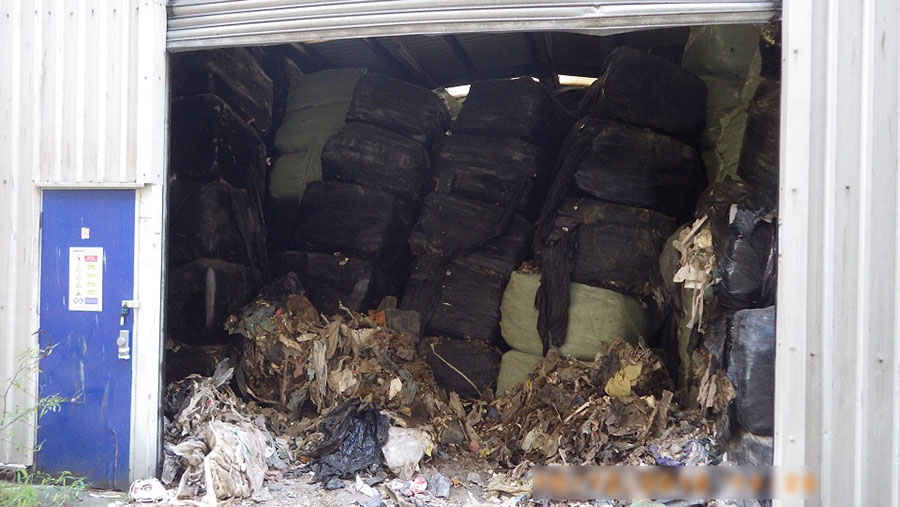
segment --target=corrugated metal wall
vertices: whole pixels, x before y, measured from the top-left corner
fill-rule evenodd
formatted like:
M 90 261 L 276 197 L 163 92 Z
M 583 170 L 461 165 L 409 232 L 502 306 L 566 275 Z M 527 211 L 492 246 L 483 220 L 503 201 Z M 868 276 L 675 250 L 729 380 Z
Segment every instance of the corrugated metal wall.
M 900 297 L 897 245 L 900 232 L 898 157 L 900 118 L 900 36 L 900 3 L 895 0 L 788 0 L 784 5 L 785 61 L 782 107 L 782 168 L 780 248 L 776 422 L 776 462 L 807 465 L 819 467 L 822 506 L 900 506 L 900 349 L 897 314 Z
M 0 0 L 0 195 L 0 383 L 15 371 L 17 355 L 36 345 L 40 199 L 40 186 L 137 185 L 162 182 L 164 149 L 164 103 L 152 89 L 159 85 L 159 62 L 164 62 L 165 6 L 163 1 L 51 0 Z M 17 426 L 12 440 L 26 444 L 16 448 L 5 435 L 0 436 L 0 463 L 30 463 L 34 420 Z M 5 401 L 7 411 L 27 405 L 33 393 L 15 392 Z

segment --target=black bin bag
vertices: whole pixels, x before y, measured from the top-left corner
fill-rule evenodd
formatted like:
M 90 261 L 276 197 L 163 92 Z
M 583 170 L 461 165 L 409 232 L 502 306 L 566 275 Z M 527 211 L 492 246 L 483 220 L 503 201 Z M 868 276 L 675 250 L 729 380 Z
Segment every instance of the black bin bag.
M 334 479 L 352 479 L 359 474 L 375 474 L 384 467 L 382 448 L 387 441 L 390 425 L 390 420 L 375 407 L 369 404 L 363 404 L 357 399 L 351 399 L 334 408 L 324 416 L 318 428 L 324 438 L 305 454 L 315 459 L 312 465 L 314 482 L 329 482 Z
M 391 194 L 382 190 L 345 183 L 333 182 L 311 182 L 304 193 L 295 230 L 295 244 L 297 250 L 327 253 L 341 252 L 347 255 L 376 260 L 389 264 L 396 262 L 409 254 L 408 241 L 409 229 L 415 218 L 415 207 Z
M 383 128 L 363 123 L 351 123 L 346 125 L 326 142 L 322 155 L 322 173 L 325 180 L 346 182 L 380 189 L 415 200 L 420 200 L 433 186 L 433 179 L 430 168 L 429 155 L 423 144 Z
M 773 434 L 774 422 L 775 349 L 775 306 L 769 308 L 742 310 L 734 313 L 729 332 L 730 347 L 726 374 L 736 388 L 737 397 L 733 404 L 735 419 L 744 428 L 754 434 L 768 436 Z
M 599 130 L 591 142 L 591 148 L 582 159 L 573 178 L 573 192 L 603 201 L 655 210 L 682 221 L 687 219 L 693 212 L 697 196 L 705 186 L 706 178 L 702 163 L 695 149 L 671 137 L 644 129 L 639 129 L 608 120 Z
M 661 133 L 673 136 L 691 145 L 695 145 L 705 123 L 707 89 L 703 81 L 676 65 L 662 58 L 629 47 L 619 47 L 611 53 L 605 63 L 606 70 L 593 86 L 597 87 L 596 98 L 591 115 L 595 117 L 616 120 L 640 127 L 646 127 Z
M 268 132 L 272 123 L 274 95 L 273 90 L 273 82 L 250 52 L 243 48 L 227 48 L 181 53 L 174 53 L 170 55 L 171 73 L 171 92 L 174 97 L 184 97 L 208 93 L 216 95 L 236 111 L 243 120 L 263 136 Z
M 258 196 L 265 196 L 266 167 L 265 162 L 265 146 L 255 131 L 248 126 L 239 115 L 217 95 L 205 94 L 172 101 L 170 120 L 170 173 L 180 180 L 213 182 L 222 179 L 235 186 L 245 189 Z
M 406 82 L 375 73 L 366 73 L 361 77 L 356 86 L 347 117 L 347 122 L 361 122 L 379 126 L 393 131 L 422 143 L 430 145 L 436 137 L 444 134 L 450 126 L 450 115 L 446 105 L 436 94 L 429 90 Z
M 492 389 L 496 382 L 500 364 L 501 354 L 495 347 L 479 341 L 438 338 L 432 338 L 423 342 L 424 354 L 438 384 L 448 391 L 454 391 L 462 398 L 477 398 L 487 389 Z
M 453 134 L 466 134 L 484 136 L 504 136 L 515 137 L 539 146 L 554 154 L 558 151 L 561 142 L 572 122 L 559 103 L 552 96 L 546 86 L 528 77 L 521 77 L 513 79 L 502 79 L 473 82 L 460 112 L 453 125 Z
M 537 146 L 517 138 L 500 136 L 494 137 L 455 134 L 444 138 L 435 148 L 433 158 L 434 169 L 438 178 L 437 191 L 452 194 L 506 207 L 512 198 L 520 179 L 525 178 L 529 181 L 515 208 L 533 220 L 539 211 L 551 176 L 552 162 L 546 152 Z
M 780 101 L 780 81 L 765 79 L 759 86 L 750 105 L 738 169 L 738 174 L 750 187 L 759 203 L 771 209 L 777 207 L 779 179 Z

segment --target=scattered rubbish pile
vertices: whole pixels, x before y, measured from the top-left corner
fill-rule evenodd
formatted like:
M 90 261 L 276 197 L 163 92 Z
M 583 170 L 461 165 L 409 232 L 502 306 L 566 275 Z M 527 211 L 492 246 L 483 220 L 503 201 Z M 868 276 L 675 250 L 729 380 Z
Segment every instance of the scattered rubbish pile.
M 415 335 L 386 328 L 384 310 L 362 314 L 343 308 L 340 313 L 326 318 L 307 300 L 295 275 L 289 275 L 264 288 L 260 297 L 227 320 L 228 331 L 244 337 L 243 350 L 236 365 L 224 359 L 211 377 L 193 375 L 167 386 L 166 400 L 165 461 L 161 480 L 175 498 L 198 498 L 208 505 L 230 498 L 252 498 L 263 493 L 267 471 L 307 470 L 327 489 L 352 487 L 348 481 L 376 477 L 382 482 L 384 498 L 419 488 L 440 499 L 450 478 L 426 481 L 419 471 L 421 462 L 434 456 L 469 455 L 510 469 L 535 462 L 581 464 L 708 464 L 718 459 L 711 424 L 699 411 L 682 411 L 672 399 L 674 386 L 658 356 L 643 345 L 617 340 L 591 363 L 563 357 L 553 348 L 520 385 L 495 399 L 488 390 L 481 399 L 467 401 L 439 387 L 426 360 L 418 354 Z M 511 480 L 497 477 L 495 487 L 503 490 Z M 722 411 L 728 400 L 723 398 L 716 408 Z

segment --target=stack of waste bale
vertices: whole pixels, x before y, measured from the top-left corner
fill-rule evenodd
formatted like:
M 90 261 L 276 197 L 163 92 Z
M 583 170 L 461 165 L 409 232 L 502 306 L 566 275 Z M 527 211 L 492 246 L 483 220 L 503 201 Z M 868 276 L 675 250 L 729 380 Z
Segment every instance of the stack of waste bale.
M 444 387 L 466 397 L 476 397 L 496 380 L 500 354 L 495 347 L 499 337 L 499 309 L 503 291 L 511 273 L 529 254 L 533 231 L 532 222 L 538 213 L 550 178 L 555 153 L 567 126 L 567 118 L 544 85 L 527 78 L 474 82 L 449 135 L 435 142 L 432 159 L 436 181 L 435 191 L 426 197 L 422 214 L 411 235 L 410 246 L 416 258 L 412 275 L 401 304 L 402 309 L 418 311 L 422 331 L 436 338 L 422 345 L 438 382 Z
M 366 71 L 359 69 L 335 69 L 306 74 L 288 66 L 287 91 L 284 103 L 284 117 L 275 134 L 273 142 L 275 161 L 269 177 L 269 189 L 266 209 L 269 226 L 269 249 L 274 253 L 290 249 L 293 244 L 294 229 L 302 197 L 308 184 L 322 179 L 321 158 L 325 142 L 344 126 L 356 84 Z
M 618 48 L 607 57 L 606 70 L 588 95 L 590 115 L 577 122 L 563 144 L 556 174 L 536 227 L 534 246 L 540 273 L 517 272 L 504 297 L 503 335 L 512 350 L 503 357 L 502 389 L 517 385 L 551 346 L 583 360 L 593 360 L 597 354 L 604 354 L 612 341 L 620 337 L 635 343 L 639 337 L 650 338 L 656 327 L 660 279 L 658 259 L 664 243 L 679 221 L 692 213 L 698 192 L 705 186 L 705 174 L 695 146 L 703 125 L 706 90 L 703 82 L 669 61 L 629 48 Z
M 409 274 L 411 257 L 408 245 L 410 230 L 418 218 L 424 196 L 434 185 L 428 147 L 449 128 L 449 113 L 443 100 L 429 90 L 382 75 L 368 73 L 358 77 L 343 119 L 336 113 L 334 124 L 322 128 L 333 134 L 324 141 L 320 155 L 322 181 L 308 182 L 301 198 L 290 250 L 281 252 L 278 260 L 279 270 L 296 272 L 314 305 L 322 312 L 334 313 L 341 303 L 352 310 L 374 309 L 383 297 L 401 293 Z M 301 129 L 317 129 L 315 121 Z
M 166 307 L 167 335 L 175 342 L 174 348 L 187 351 L 186 345 L 223 344 L 227 337 L 223 327 L 225 319 L 251 298 L 267 264 L 266 234 L 262 210 L 266 179 L 265 148 L 260 136 L 267 132 L 271 125 L 272 83 L 251 54 L 244 49 L 226 49 L 172 56 L 173 74 L 171 116 L 168 257 L 168 277 Z
M 676 315 L 682 381 L 687 395 L 686 404 L 706 408 L 710 404 L 708 380 L 725 375 L 733 386 L 731 421 L 723 421 L 724 429 L 731 429 L 731 434 L 721 438 L 732 462 L 750 465 L 771 463 L 774 407 L 776 252 L 776 216 L 778 173 L 778 103 L 780 47 L 776 27 L 764 27 L 760 44 L 763 79 L 751 104 L 738 170 L 744 182 L 731 180 L 714 183 L 700 196 L 694 220 L 680 228 L 668 241 L 660 262 L 667 288 L 666 295 Z

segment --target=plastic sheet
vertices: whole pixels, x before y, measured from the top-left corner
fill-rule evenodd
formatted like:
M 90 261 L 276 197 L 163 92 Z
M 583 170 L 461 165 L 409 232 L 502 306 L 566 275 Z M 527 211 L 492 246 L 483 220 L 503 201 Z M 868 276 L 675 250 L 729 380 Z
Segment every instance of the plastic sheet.
M 568 311 L 568 328 L 565 341 L 559 349 L 560 356 L 570 355 L 580 360 L 593 361 L 597 354 L 606 354 L 611 343 L 620 338 L 635 344 L 639 337 L 648 337 L 650 333 L 649 319 L 643 306 L 638 300 L 610 290 L 574 283 L 570 287 L 570 305 Z M 502 319 L 500 323 L 502 336 L 508 345 L 516 350 L 537 356 L 543 355 L 542 344 L 537 328 L 538 312 L 534 306 L 535 296 L 540 284 L 540 275 L 517 272 L 513 273 L 504 292 L 501 308 Z
M 251 299 L 256 281 L 249 268 L 239 265 L 212 259 L 200 259 L 170 270 L 167 286 L 166 311 L 167 333 L 171 339 L 188 344 L 204 344 L 222 342 L 227 338 L 223 325 L 228 316 L 245 304 Z
M 434 374 L 434 378 L 439 385 L 448 391 L 456 392 L 461 398 L 479 398 L 485 390 L 493 388 L 497 378 L 501 356 L 498 350 L 492 346 L 479 341 L 438 338 L 425 341 L 424 346 L 426 359 Z
M 347 117 L 347 122 L 363 122 L 382 127 L 428 145 L 437 137 L 443 135 L 449 127 L 450 115 L 446 104 L 434 92 L 412 84 L 375 73 L 368 73 L 361 78 L 357 84 Z
M 542 147 L 551 153 L 556 153 L 564 135 L 572 122 L 544 85 L 535 81 L 528 76 L 514 79 L 503 79 L 473 82 L 460 113 L 453 125 L 453 134 L 466 134 L 488 136 L 508 136 L 518 138 Z
M 504 206 L 508 203 L 521 178 L 527 178 L 529 183 L 516 209 L 533 220 L 539 211 L 551 176 L 552 162 L 544 151 L 537 146 L 515 138 L 476 136 L 456 134 L 444 138 L 436 147 L 433 158 L 434 171 L 438 176 L 437 191 L 475 199 L 483 202 Z
M 273 99 L 273 82 L 247 49 L 241 48 L 228 48 L 184 53 L 173 53 L 170 58 L 170 91 L 173 97 L 182 97 L 210 93 L 218 96 L 239 114 L 246 123 L 262 134 L 268 131 L 272 123 Z
M 381 448 L 387 441 L 390 424 L 387 417 L 381 414 L 377 408 L 367 405 L 362 405 L 359 400 L 350 400 L 327 413 L 319 426 L 324 438 L 307 455 L 316 459 L 313 465 L 314 481 L 323 482 L 333 478 L 352 479 L 357 473 L 364 472 L 376 473 L 384 463 Z
M 734 313 L 729 331 L 730 347 L 727 374 L 739 394 L 734 405 L 735 418 L 740 425 L 751 432 L 760 435 L 772 435 L 774 426 L 775 338 L 775 306 L 763 309 L 742 310 Z
M 246 191 L 223 182 L 217 183 L 174 182 L 170 185 L 169 202 L 169 261 L 173 264 L 180 264 L 200 258 L 215 258 L 255 267 L 264 266 L 267 257 L 265 232 L 259 210 L 254 207 Z
M 297 225 L 295 230 L 296 246 L 299 250 L 327 253 L 341 252 L 345 254 L 382 261 L 388 264 L 398 261 L 408 254 L 407 240 L 410 226 L 415 217 L 414 208 L 386 191 L 351 184 L 335 182 L 313 182 L 308 185 L 302 201 Z
M 627 47 L 620 47 L 611 53 L 605 63 L 606 70 L 594 85 L 598 88 L 597 98 L 591 113 L 593 117 L 617 120 L 637 126 L 650 128 L 658 132 L 673 136 L 691 145 L 695 145 L 705 123 L 706 86 L 700 79 L 665 59 Z
M 757 200 L 772 210 L 777 206 L 778 196 L 779 167 L 780 115 L 780 81 L 767 79 L 761 83 L 751 103 L 747 123 L 738 171 L 741 178 L 749 184 Z
M 169 171 L 180 180 L 209 182 L 221 179 L 231 184 L 261 196 L 265 195 L 265 147 L 256 132 L 252 129 L 220 98 L 214 95 L 207 94 L 174 100 L 172 104 L 170 119 L 170 144 Z
M 693 211 L 697 196 L 706 184 L 705 172 L 697 152 L 692 148 L 671 137 L 609 121 L 603 124 L 591 142 L 591 149 L 581 161 L 573 179 L 573 191 L 603 201 L 655 210 L 681 220 L 686 219 Z
M 375 308 L 384 296 L 401 293 L 406 272 L 394 272 L 372 261 L 338 254 L 290 251 L 285 251 L 275 260 L 276 268 L 280 273 L 295 272 L 306 290 L 309 298 L 318 310 L 327 314 L 332 314 L 338 311 L 339 303 L 354 311 L 364 311 Z
M 379 127 L 361 123 L 349 123 L 328 140 L 322 153 L 322 172 L 325 180 L 347 182 L 377 188 L 415 200 L 421 200 L 433 185 L 433 181 L 428 152 L 421 143 Z

